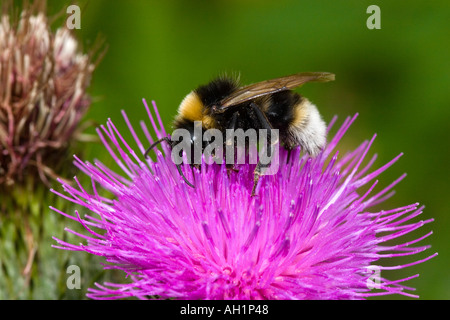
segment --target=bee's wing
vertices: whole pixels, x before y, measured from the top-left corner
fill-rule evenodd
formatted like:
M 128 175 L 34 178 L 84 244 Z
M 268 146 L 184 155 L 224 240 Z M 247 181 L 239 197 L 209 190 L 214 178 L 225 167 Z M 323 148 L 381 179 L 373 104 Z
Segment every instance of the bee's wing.
M 239 89 L 221 101 L 220 105 L 215 108 L 216 112 L 223 112 L 229 107 L 266 95 L 285 90 L 293 89 L 311 81 L 325 82 L 334 80 L 335 75 L 331 73 L 321 72 L 308 72 L 304 73 L 299 73 L 292 75 L 269 80 L 264 81 L 239 88 Z

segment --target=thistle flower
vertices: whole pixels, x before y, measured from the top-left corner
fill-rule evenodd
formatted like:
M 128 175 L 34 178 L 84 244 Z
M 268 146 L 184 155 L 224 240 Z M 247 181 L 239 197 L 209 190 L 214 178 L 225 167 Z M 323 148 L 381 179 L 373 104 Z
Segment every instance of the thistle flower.
M 37 172 L 43 181 L 47 181 L 47 175 L 55 176 L 54 169 L 60 160 L 82 117 L 88 109 L 90 100 L 86 93 L 94 67 L 90 56 L 78 52 L 77 43 L 68 29 L 60 28 L 54 34 L 50 29 L 45 13 L 41 9 L 34 13 L 36 7 L 26 6 L 17 24 L 11 20 L 6 9 L 2 14 L 0 24 L 0 184 L 12 185 L 31 172 Z M 46 2 L 38 1 L 42 6 Z
M 302 154 L 298 147 L 286 164 L 286 152 L 280 152 L 280 170 L 274 176 L 264 176 L 255 197 L 251 197 L 253 165 L 241 165 L 238 173 L 228 175 L 225 165 L 201 165 L 200 170 L 183 167 L 184 173 L 197 186 L 194 190 L 181 179 L 170 157 L 170 150 L 163 146 L 163 153 L 157 151 L 156 162 L 139 156 L 153 141 L 145 125 L 140 123 L 148 142 L 142 143 L 123 111 L 123 115 L 139 151 L 135 151 L 124 139 L 111 120 L 97 131 L 108 151 L 123 171 L 120 175 L 98 161 L 92 164 L 75 157 L 76 165 L 92 179 L 91 192 L 76 179 L 77 187 L 61 182 L 65 193 L 54 191 L 58 195 L 87 209 L 89 213 L 82 218 L 77 210 L 73 216 L 51 206 L 57 212 L 82 224 L 87 232 L 80 233 L 67 229 L 88 242 L 76 245 L 55 238 L 60 249 L 83 251 L 106 258 L 108 268 L 123 270 L 132 281 L 123 284 L 107 283 L 89 289 L 88 297 L 98 299 L 133 297 L 144 298 L 213 299 L 361 299 L 372 295 L 387 294 L 413 295 L 403 282 L 418 276 L 413 275 L 404 279 L 390 280 L 384 277 L 384 270 L 401 269 L 427 260 L 435 255 L 403 265 L 385 267 L 379 264 L 379 259 L 416 254 L 430 248 L 426 245 L 414 247 L 415 243 L 429 236 L 430 232 L 414 240 L 398 244 L 385 244 L 391 240 L 396 239 L 419 228 L 432 220 L 410 222 L 423 211 L 417 203 L 393 209 L 371 212 L 370 208 L 381 203 L 392 194 L 391 190 L 405 175 L 375 194 L 371 194 L 377 182 L 372 181 L 396 161 L 400 155 L 385 165 L 368 173 L 374 162 L 375 156 L 362 168 L 362 163 L 375 137 L 340 158 L 335 150 L 339 141 L 356 118 L 347 118 L 321 154 L 314 159 Z M 159 128 L 144 100 L 157 139 L 167 135 L 153 103 Z M 109 190 L 114 196 L 113 200 L 102 196 L 99 188 Z M 370 186 L 364 193 L 357 193 L 365 184 Z

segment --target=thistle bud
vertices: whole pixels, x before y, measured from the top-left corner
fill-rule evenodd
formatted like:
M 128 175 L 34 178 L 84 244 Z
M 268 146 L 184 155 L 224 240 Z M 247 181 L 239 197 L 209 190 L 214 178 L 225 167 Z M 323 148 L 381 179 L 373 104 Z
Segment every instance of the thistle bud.
M 6 12 L 2 13 L 0 27 L 0 184 L 11 185 L 22 181 L 26 175 L 38 175 L 43 182 L 48 182 L 48 177 L 57 175 L 55 169 L 70 141 L 75 138 L 77 128 L 90 103 L 86 90 L 90 82 L 94 66 L 89 55 L 81 53 L 78 49 L 78 43 L 67 28 L 60 28 L 54 34 L 51 30 L 45 13 L 40 10 L 35 13 L 35 7 L 27 6 L 16 23 Z

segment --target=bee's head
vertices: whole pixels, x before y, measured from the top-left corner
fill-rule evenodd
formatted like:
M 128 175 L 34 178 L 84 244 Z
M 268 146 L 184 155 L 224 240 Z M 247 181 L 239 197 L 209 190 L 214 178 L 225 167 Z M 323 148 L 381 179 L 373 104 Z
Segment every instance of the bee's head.
M 190 121 L 185 119 L 183 120 L 178 119 L 174 123 L 174 130 L 171 137 L 172 149 L 176 154 L 177 157 L 182 157 L 184 151 L 185 153 L 189 164 L 197 166 L 201 164 L 203 152 L 208 145 L 216 141 L 216 135 L 219 130 L 215 129 L 214 134 L 210 135 L 211 132 L 204 122 L 200 121 Z

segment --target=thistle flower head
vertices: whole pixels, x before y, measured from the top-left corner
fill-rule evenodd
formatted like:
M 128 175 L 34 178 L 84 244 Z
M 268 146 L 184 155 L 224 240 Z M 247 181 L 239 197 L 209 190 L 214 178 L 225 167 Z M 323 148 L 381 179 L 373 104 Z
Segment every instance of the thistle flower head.
M 142 158 L 146 147 L 154 141 L 143 123 L 142 128 L 148 142 L 142 143 L 124 112 L 125 119 L 140 151 L 135 151 L 124 139 L 110 120 L 97 131 L 106 147 L 124 173 L 118 174 L 98 161 L 93 164 L 76 159 L 77 166 L 92 178 L 92 186 L 82 186 L 78 181 L 75 187 L 62 183 L 65 193 L 54 192 L 67 199 L 86 208 L 89 212 L 82 218 L 78 212 L 73 216 L 51 207 L 56 211 L 82 224 L 87 232 L 82 234 L 71 231 L 88 242 L 76 245 L 57 239 L 59 249 L 80 250 L 107 258 L 107 267 L 123 270 L 132 281 L 121 284 L 105 283 L 89 290 L 88 296 L 92 298 L 153 297 L 187 299 L 360 299 L 376 294 L 411 294 L 403 282 L 416 276 L 394 280 L 385 279 L 384 270 L 399 269 L 427 260 L 433 256 L 404 265 L 385 267 L 379 264 L 379 259 L 415 254 L 426 250 L 429 246 L 412 246 L 417 242 L 429 236 L 431 232 L 413 241 L 387 245 L 387 241 L 398 238 L 431 221 L 411 221 L 423 211 L 418 203 L 381 211 L 371 211 L 372 207 L 382 202 L 391 195 L 391 190 L 404 176 L 393 182 L 377 193 L 373 193 L 376 177 L 397 161 L 398 157 L 378 169 L 372 170 L 375 157 L 362 166 L 363 161 L 374 139 L 363 142 L 359 147 L 343 156 L 338 156 L 336 146 L 355 118 L 347 118 L 321 154 L 314 159 L 302 154 L 300 149 L 295 149 L 287 163 L 285 151 L 280 153 L 280 168 L 276 174 L 262 177 L 257 196 L 251 197 L 254 165 L 241 165 L 237 173 L 228 174 L 225 165 L 201 165 L 200 170 L 185 165 L 183 173 L 195 183 L 196 189 L 191 188 L 181 179 L 170 157 L 170 151 L 163 145 L 163 153 L 157 152 L 156 161 Z M 155 107 L 159 128 L 146 105 L 156 137 L 167 136 Z M 101 195 L 99 187 L 110 191 L 115 196 L 112 200 Z M 363 193 L 359 190 L 368 185 Z
M 89 98 L 85 92 L 95 66 L 89 61 L 91 56 L 79 53 L 77 42 L 68 29 L 60 28 L 54 34 L 51 30 L 45 14 L 39 6 L 26 5 L 18 21 L 12 21 L 6 9 L 1 15 L 0 20 L 0 183 L 9 185 L 21 180 L 31 169 L 38 173 L 45 182 L 47 176 L 52 174 L 54 165 L 61 157 L 61 153 L 67 146 L 90 103 Z

